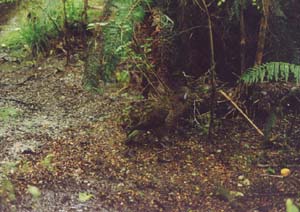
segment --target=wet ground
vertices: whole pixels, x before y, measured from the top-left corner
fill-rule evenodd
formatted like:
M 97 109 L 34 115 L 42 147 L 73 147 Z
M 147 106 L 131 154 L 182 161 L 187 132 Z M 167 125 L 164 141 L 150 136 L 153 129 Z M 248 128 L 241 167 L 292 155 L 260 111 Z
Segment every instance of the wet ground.
M 174 136 L 172 144 L 163 147 L 154 142 L 142 142 L 139 146 L 127 147 L 123 142 L 126 135 L 122 127 L 130 102 L 135 101 L 137 96 L 126 93 L 120 94 L 117 86 L 106 86 L 102 93 L 91 94 L 81 87 L 82 62 L 78 61 L 70 67 L 64 68 L 64 58 L 54 57 L 40 61 L 34 68 L 9 62 L 5 65 L 18 66 L 10 70 L 0 71 L 0 108 L 14 111 L 5 119 L 0 120 L 0 140 L 2 168 L 2 179 L 9 179 L 13 186 L 13 190 L 5 189 L 0 190 L 3 211 L 14 209 L 18 211 L 284 211 L 285 198 L 298 198 L 300 186 L 299 177 L 300 169 L 298 165 L 300 160 L 299 151 L 283 140 L 275 142 L 275 147 L 266 150 L 261 147 L 262 138 L 242 119 L 225 120 L 219 128 L 216 144 L 209 143 L 205 136 L 192 132 L 185 136 Z M 33 185 L 39 188 L 43 194 L 35 200 L 28 192 L 28 185 Z M 79 202 L 79 192 L 85 192 L 94 196 L 86 202 Z M 280 176 L 280 168 L 289 167 L 293 173 L 287 177 Z M 281 128 L 285 128 L 284 122 Z
M 282 118 L 272 134 L 280 136 L 272 141 L 273 145 L 266 149 L 262 145 L 263 138 L 239 116 L 219 122 L 215 144 L 208 141 L 206 135 L 199 133 L 199 129 L 188 130 L 182 135 L 174 135 L 171 142 L 163 146 L 154 141 L 142 141 L 137 145 L 129 147 L 124 144 L 126 134 L 122 127 L 126 122 L 126 117 L 131 102 L 138 99 L 134 92 L 123 93 L 117 85 L 106 85 L 97 93 L 91 93 L 84 90 L 81 85 L 81 78 L 83 70 L 83 62 L 78 59 L 66 68 L 64 56 L 57 56 L 41 59 L 37 62 L 9 59 L 11 54 L 4 49 L 6 59 L 0 61 L 0 211 L 39 211 L 43 212 L 56 211 L 209 211 L 252 211 L 285 211 L 285 199 L 290 198 L 299 203 L 300 179 L 299 129 L 300 123 L 296 118 L 293 135 L 289 138 L 283 136 L 290 125 L 291 117 Z M 28 186 L 35 186 L 42 194 L 35 196 L 28 191 Z M 291 172 L 286 178 L 280 174 L 281 168 L 289 168 Z M 90 197 L 84 200 L 78 196 L 83 193 Z

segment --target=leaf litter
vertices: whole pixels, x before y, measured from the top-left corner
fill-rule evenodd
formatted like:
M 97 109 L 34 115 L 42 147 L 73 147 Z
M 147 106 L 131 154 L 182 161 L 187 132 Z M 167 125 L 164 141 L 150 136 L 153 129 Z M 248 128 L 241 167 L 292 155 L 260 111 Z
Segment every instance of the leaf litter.
M 212 144 L 202 135 L 174 136 L 172 144 L 163 147 L 152 141 L 141 141 L 140 145 L 128 147 L 123 143 L 126 135 L 122 127 L 127 109 L 136 98 L 134 92 L 124 95 L 117 95 L 120 88 L 114 85 L 105 86 L 103 94 L 93 94 L 83 90 L 81 86 L 82 66 L 70 66 L 61 71 L 51 64 L 62 64 L 62 58 L 51 58 L 39 64 L 44 68 L 31 68 L 26 71 L 22 70 L 0 72 L 0 86 L 2 81 L 0 107 L 12 107 L 24 112 L 6 123 L 1 122 L 0 130 L 1 164 L 16 161 L 17 169 L 4 175 L 13 183 L 16 199 L 7 201 L 1 196 L 0 201 L 4 203 L 0 207 L 4 211 L 14 209 L 18 211 L 256 211 L 285 211 L 285 198 L 299 198 L 299 167 L 290 168 L 292 173 L 286 178 L 272 177 L 288 164 L 297 163 L 299 152 L 274 149 L 264 151 L 260 146 L 262 139 L 240 119 L 225 121 L 216 138 L 216 144 Z M 275 174 L 268 174 L 268 168 L 274 170 Z M 21 84 L 15 83 L 28 78 L 29 80 Z M 37 198 L 32 198 L 32 193 L 39 194 Z M 266 163 L 269 167 L 257 166 Z M 5 101 L 10 98 L 19 101 Z M 34 191 L 28 193 L 28 188 Z

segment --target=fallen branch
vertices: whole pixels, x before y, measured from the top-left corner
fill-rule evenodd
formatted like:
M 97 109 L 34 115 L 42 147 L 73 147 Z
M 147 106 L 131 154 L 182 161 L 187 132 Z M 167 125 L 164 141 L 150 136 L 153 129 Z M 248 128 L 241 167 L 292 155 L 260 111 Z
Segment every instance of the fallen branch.
M 89 5 L 88 8 L 89 9 L 99 10 L 103 10 L 105 8 L 102 6 L 93 6 Z
M 247 115 L 248 114 L 245 114 L 241 108 L 223 91 L 221 90 L 218 92 L 226 98 L 226 99 L 230 101 L 230 102 L 242 115 L 256 130 L 260 135 L 264 136 L 264 134 L 254 123 Z
M 15 103 L 31 108 L 35 108 L 39 107 L 35 104 L 31 103 L 27 103 L 23 101 L 17 99 L 11 98 L 6 98 L 0 97 L 0 100 L 15 102 Z
M 269 177 L 280 178 L 284 178 L 284 176 L 278 175 L 262 174 L 259 176 L 265 177 Z

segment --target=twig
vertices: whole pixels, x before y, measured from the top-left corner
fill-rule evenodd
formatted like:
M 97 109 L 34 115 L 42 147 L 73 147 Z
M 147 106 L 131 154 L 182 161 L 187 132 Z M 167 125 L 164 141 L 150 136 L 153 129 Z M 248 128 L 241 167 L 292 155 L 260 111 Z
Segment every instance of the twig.
M 257 167 L 260 168 L 277 167 L 279 167 L 282 165 L 274 164 L 257 164 Z M 288 164 L 284 165 L 284 167 L 289 168 L 299 168 L 300 166 L 300 165 L 296 164 Z
M 21 86 L 25 84 L 27 82 L 36 78 L 38 78 L 34 75 L 32 75 L 28 77 L 24 80 L 23 81 L 13 85 L 17 86 Z
M 17 102 L 15 103 L 20 104 L 27 107 L 36 107 L 38 106 L 32 103 L 27 103 L 23 101 L 17 99 L 11 98 L 6 98 L 0 97 L 0 100 L 8 101 Z
M 194 99 L 193 106 L 193 111 L 194 115 L 193 113 L 194 117 L 194 120 L 193 121 L 198 125 L 200 125 L 200 123 L 197 119 L 196 115 L 196 111 L 199 115 L 199 112 L 196 107 L 196 102 Z
M 279 178 L 284 178 L 284 176 L 278 175 L 262 174 L 260 176 L 270 177 Z
M 130 87 L 127 85 L 121 88 L 121 89 L 116 92 L 117 96 L 119 95 L 127 89 Z
M 254 123 L 242 110 L 231 98 L 227 95 L 224 91 L 220 90 L 219 93 L 224 96 L 227 100 L 229 100 L 232 105 L 240 112 L 243 116 L 256 130 L 260 135 L 264 136 L 264 134 Z

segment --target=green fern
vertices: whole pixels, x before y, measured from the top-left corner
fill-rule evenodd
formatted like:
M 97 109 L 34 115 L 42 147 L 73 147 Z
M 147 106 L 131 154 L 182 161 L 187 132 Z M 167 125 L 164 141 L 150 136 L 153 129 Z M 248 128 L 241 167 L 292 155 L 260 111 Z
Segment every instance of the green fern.
M 134 28 L 135 24 L 141 22 L 144 18 L 145 12 L 145 8 L 150 4 L 151 0 L 113 0 L 110 2 L 111 6 L 111 17 L 108 24 L 104 28 L 103 32 L 104 36 L 104 44 L 103 48 L 104 58 L 104 72 L 102 77 L 106 80 L 110 80 L 112 72 L 114 71 L 116 66 L 122 57 L 126 57 L 126 52 L 128 52 L 126 49 L 127 45 L 131 40 L 134 32 Z
M 266 81 L 288 81 L 291 79 L 295 80 L 297 84 L 299 83 L 300 79 L 300 65 L 298 65 L 282 62 L 270 62 L 249 69 L 241 76 L 241 80 L 246 83 L 249 84 L 260 83 Z

